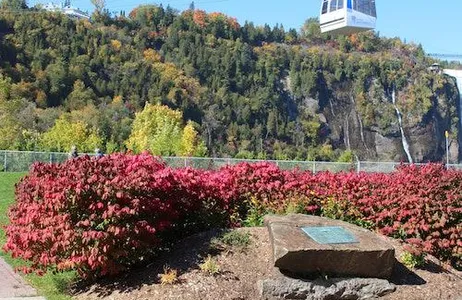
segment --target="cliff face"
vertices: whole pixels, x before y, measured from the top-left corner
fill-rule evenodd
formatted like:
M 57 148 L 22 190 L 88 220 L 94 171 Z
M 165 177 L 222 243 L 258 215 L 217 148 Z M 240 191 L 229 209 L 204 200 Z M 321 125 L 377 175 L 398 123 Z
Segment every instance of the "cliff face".
M 446 157 L 445 131 L 451 129 L 451 124 L 456 123 L 458 119 L 455 107 L 459 107 L 458 94 L 451 79 L 445 82 L 443 88 L 434 92 L 431 97 L 431 106 L 422 117 L 404 106 L 405 99 L 402 95 L 408 87 L 396 92 L 397 104 L 393 104 L 393 91 L 385 90 L 375 79 L 366 95 L 366 99 L 373 108 L 373 118 L 368 118 L 356 96 L 352 82 L 346 82 L 333 87 L 331 96 L 324 107 L 311 105 L 312 113 L 320 112 L 320 119 L 329 130 L 328 137 L 336 148 L 351 150 L 362 160 L 385 161 L 396 161 L 409 162 L 411 156 L 413 162 L 445 161 Z M 459 143 L 457 137 L 457 131 L 451 133 L 449 140 L 450 162 L 456 163 L 459 158 Z M 402 117 L 402 124 L 400 125 L 397 108 Z M 304 101 L 312 103 L 317 100 L 309 98 Z M 406 143 L 409 150 L 406 154 Z

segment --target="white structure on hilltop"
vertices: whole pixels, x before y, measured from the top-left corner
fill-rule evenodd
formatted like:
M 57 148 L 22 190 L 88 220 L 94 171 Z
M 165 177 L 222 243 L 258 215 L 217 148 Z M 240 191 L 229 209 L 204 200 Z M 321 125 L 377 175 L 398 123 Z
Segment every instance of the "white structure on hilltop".
M 84 12 L 77 8 L 72 7 L 68 1 L 68 5 L 63 4 L 57 5 L 59 4 L 51 3 L 51 2 L 43 6 L 43 9 L 54 12 L 60 12 L 70 17 L 76 18 L 79 19 L 90 19 L 90 16 Z

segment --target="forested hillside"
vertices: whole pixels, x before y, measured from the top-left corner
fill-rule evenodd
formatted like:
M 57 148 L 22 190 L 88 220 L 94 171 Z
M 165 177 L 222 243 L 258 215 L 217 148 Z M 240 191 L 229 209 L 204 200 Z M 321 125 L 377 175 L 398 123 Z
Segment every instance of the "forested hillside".
M 356 154 L 360 159 L 379 160 L 407 160 L 402 141 L 402 133 L 407 136 L 414 161 L 439 160 L 444 154 L 444 130 L 451 131 L 451 152 L 454 160 L 458 158 L 458 93 L 452 78 L 427 70 L 434 61 L 427 57 L 420 46 L 404 43 L 397 38 L 384 38 L 372 32 L 349 36 L 321 35 L 316 19 L 309 19 L 301 30 L 286 30 L 281 26 L 256 26 L 251 23 L 240 24 L 234 19 L 220 13 L 209 13 L 192 9 L 182 12 L 160 6 L 147 5 L 138 7 L 127 15 L 112 16 L 102 11 L 94 13 L 91 20 L 73 20 L 61 14 L 28 9 L 22 11 L 0 10 L 0 149 L 67 151 L 72 144 L 77 144 L 81 151 L 91 151 L 98 146 L 109 152 L 130 149 L 139 152 L 143 147 L 161 155 L 200 155 L 233 157 L 314 160 L 350 160 Z M 398 109 L 403 117 L 403 125 L 400 129 L 397 113 Z

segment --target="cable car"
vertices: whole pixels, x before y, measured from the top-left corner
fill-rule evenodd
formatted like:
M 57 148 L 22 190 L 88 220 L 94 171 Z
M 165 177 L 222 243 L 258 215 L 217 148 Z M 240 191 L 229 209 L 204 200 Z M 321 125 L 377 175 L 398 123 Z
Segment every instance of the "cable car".
M 376 24 L 376 9 L 375 0 L 322 0 L 320 19 L 321 32 L 327 32 L 335 34 L 343 34 L 347 35 L 372 29 L 374 29 Z

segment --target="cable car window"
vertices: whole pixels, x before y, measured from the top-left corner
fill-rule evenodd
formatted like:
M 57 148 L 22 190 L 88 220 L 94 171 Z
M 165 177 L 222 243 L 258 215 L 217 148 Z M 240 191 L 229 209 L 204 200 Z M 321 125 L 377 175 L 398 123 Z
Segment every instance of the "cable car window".
M 345 0 L 338 0 L 337 7 L 337 9 L 343 9 L 344 1 Z
M 371 14 L 373 17 L 377 17 L 376 10 L 375 0 L 372 0 L 371 3 Z
M 366 13 L 367 10 L 368 0 L 357 0 L 357 11 L 361 12 L 362 13 Z
M 328 0 L 324 0 L 323 2 L 322 9 L 322 14 L 326 14 L 328 9 Z
M 330 10 L 328 11 L 332 12 L 336 10 L 337 10 L 337 0 L 331 0 L 330 6 Z
M 375 16 L 375 1 L 373 0 L 357 0 L 354 2 L 353 9 L 365 14 L 372 16 Z

